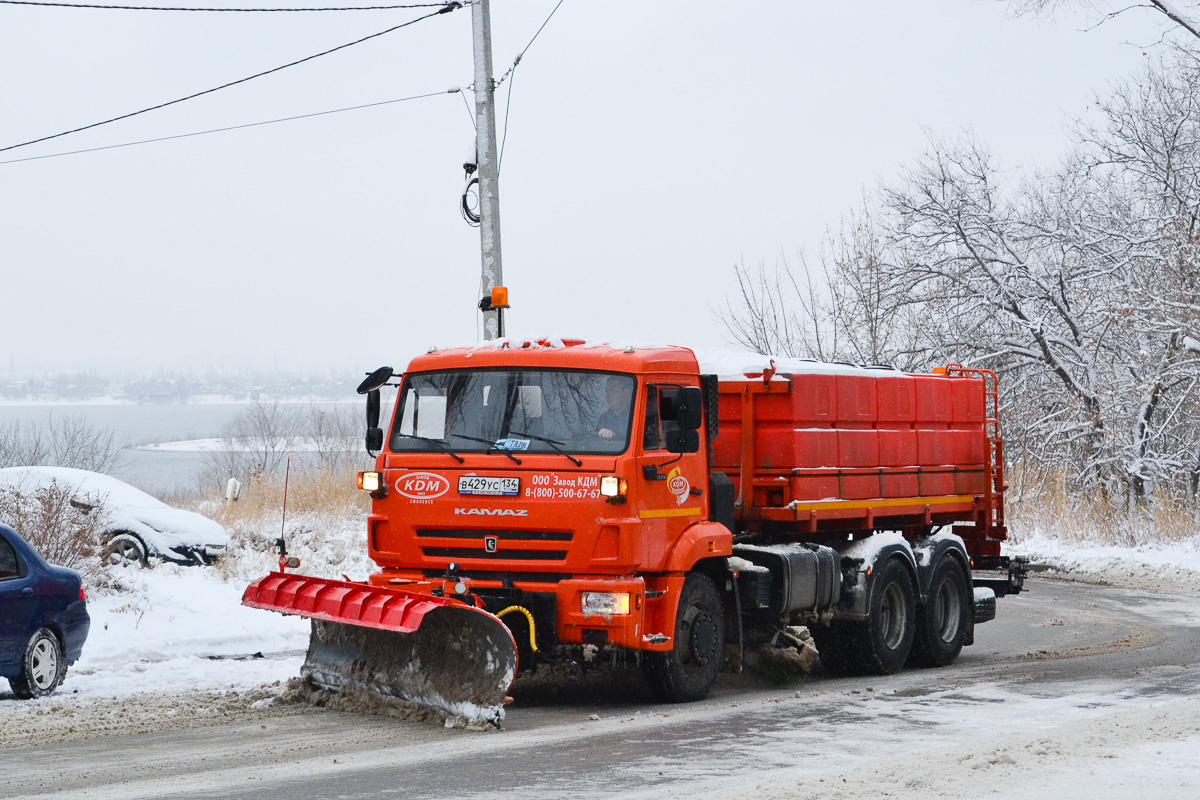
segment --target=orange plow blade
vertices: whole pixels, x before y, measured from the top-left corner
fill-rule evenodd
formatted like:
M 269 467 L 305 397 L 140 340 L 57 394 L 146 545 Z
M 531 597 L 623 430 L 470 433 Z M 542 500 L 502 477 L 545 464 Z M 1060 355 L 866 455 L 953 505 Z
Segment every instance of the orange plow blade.
M 492 614 L 457 600 L 393 588 L 275 572 L 252 583 L 243 594 L 242 605 L 312 618 L 313 625 L 309 648 L 302 671 L 315 685 L 331 689 L 355 687 L 433 707 L 455 716 L 498 724 L 503 717 L 503 700 L 517 673 L 517 649 L 509 628 Z

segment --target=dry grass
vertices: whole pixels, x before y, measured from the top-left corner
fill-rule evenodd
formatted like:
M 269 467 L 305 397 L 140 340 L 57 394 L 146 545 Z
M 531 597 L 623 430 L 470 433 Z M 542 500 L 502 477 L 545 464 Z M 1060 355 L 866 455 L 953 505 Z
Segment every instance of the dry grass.
M 336 516 L 365 513 L 370 509 L 369 495 L 356 487 L 356 472 L 346 471 L 311 470 L 293 473 L 287 481 L 287 516 L 318 513 Z M 285 487 L 283 477 L 260 477 L 244 485 L 239 499 L 226 507 L 225 499 L 219 495 L 197 496 L 182 499 L 181 504 L 207 514 L 228 527 L 240 523 L 261 523 L 272 517 L 278 525 L 282 513 Z
M 1127 505 L 1123 500 L 1090 495 L 1068 489 L 1060 478 L 1029 480 L 1026 474 L 1025 486 L 1038 486 L 1036 490 L 1027 488 L 1022 492 L 1014 491 L 1022 483 L 1017 475 L 1010 479 L 1007 507 L 1007 521 L 1015 543 L 1036 534 L 1076 543 L 1133 547 L 1143 545 L 1193 540 L 1200 532 L 1200 503 L 1161 497 L 1138 505 Z
M 100 533 L 106 525 L 106 516 L 102 507 L 87 508 L 74 504 L 75 487 L 54 482 L 31 493 L 11 487 L 0 488 L 0 521 L 14 529 L 49 563 L 77 570 L 86 579 L 95 578 L 102 569 Z
M 370 507 L 370 496 L 357 488 L 354 472 L 348 470 L 312 469 L 292 473 L 287 485 L 287 512 L 285 537 L 289 553 L 302 559 L 302 572 L 336 578 L 344 573 L 362 578 L 376 569 L 367 557 L 366 517 Z M 176 504 L 214 518 L 225 527 L 231 539 L 230 554 L 219 562 L 218 568 L 225 577 L 241 579 L 263 574 L 277 566 L 274 542 L 282 534 L 284 483 L 283 478 L 261 477 L 243 486 L 240 498 L 227 506 L 225 499 L 215 493 L 181 498 Z

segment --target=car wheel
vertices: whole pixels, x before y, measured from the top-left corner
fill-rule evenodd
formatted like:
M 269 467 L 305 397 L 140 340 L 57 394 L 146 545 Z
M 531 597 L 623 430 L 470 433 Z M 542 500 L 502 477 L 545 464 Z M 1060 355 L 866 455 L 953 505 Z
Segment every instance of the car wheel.
M 21 664 L 21 672 L 18 677 L 10 679 L 10 684 L 14 693 L 20 698 L 27 699 L 42 697 L 51 694 L 59 685 L 65 672 L 65 665 L 61 647 L 56 636 L 49 629 L 41 628 L 34 634 L 26 648 Z
M 680 595 L 675 628 L 674 646 L 671 651 L 647 653 L 643 660 L 644 670 L 652 691 L 659 700 L 666 702 L 689 702 L 703 699 L 708 695 L 720 672 L 725 644 L 724 612 L 720 597 L 712 580 L 703 573 L 691 572 L 687 576 Z
M 106 560 L 111 564 L 137 564 L 145 567 L 148 562 L 147 549 L 145 545 L 137 535 L 129 533 L 118 533 L 109 539 L 105 544 L 104 552 Z

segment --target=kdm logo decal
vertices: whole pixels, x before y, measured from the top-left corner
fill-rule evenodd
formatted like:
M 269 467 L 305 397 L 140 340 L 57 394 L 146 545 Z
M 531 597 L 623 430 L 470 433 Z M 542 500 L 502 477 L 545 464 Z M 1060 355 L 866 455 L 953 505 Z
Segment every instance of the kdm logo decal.
M 668 486 L 669 490 L 676 498 L 678 505 L 682 505 L 688 498 L 690 493 L 690 485 L 688 480 L 680 474 L 680 470 L 677 466 L 668 473 Z
M 398 493 L 413 500 L 431 500 L 446 493 L 450 487 L 449 481 L 442 476 L 427 472 L 415 472 L 400 477 L 396 483 L 396 489 Z

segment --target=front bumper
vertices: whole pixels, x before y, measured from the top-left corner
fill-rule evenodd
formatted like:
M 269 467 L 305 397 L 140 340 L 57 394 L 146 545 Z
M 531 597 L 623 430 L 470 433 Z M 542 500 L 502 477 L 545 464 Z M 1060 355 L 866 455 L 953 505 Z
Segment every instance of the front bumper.
M 633 650 L 664 651 L 672 649 L 676 608 L 683 577 L 595 577 L 573 577 L 547 583 L 519 581 L 508 582 L 463 578 L 468 590 L 483 599 L 487 610 L 518 626 L 526 626 L 524 615 L 518 612 L 510 616 L 505 612 L 509 605 L 520 605 L 522 596 L 539 598 L 537 604 L 552 603 L 553 610 L 528 609 L 537 619 L 536 636 L 539 646 L 566 645 L 586 645 L 609 646 Z M 425 593 L 444 591 L 442 582 L 417 573 L 389 572 L 371 575 L 370 585 L 387 586 Z M 584 592 L 627 593 L 629 614 L 584 614 L 583 597 Z M 526 641 L 529 633 L 514 629 L 514 636 L 519 642 Z M 552 637 L 545 627 L 552 619 L 553 625 Z
M 223 557 L 227 552 L 228 548 L 224 545 L 181 545 L 171 547 L 169 552 L 163 555 L 168 560 L 183 564 L 211 564 Z

